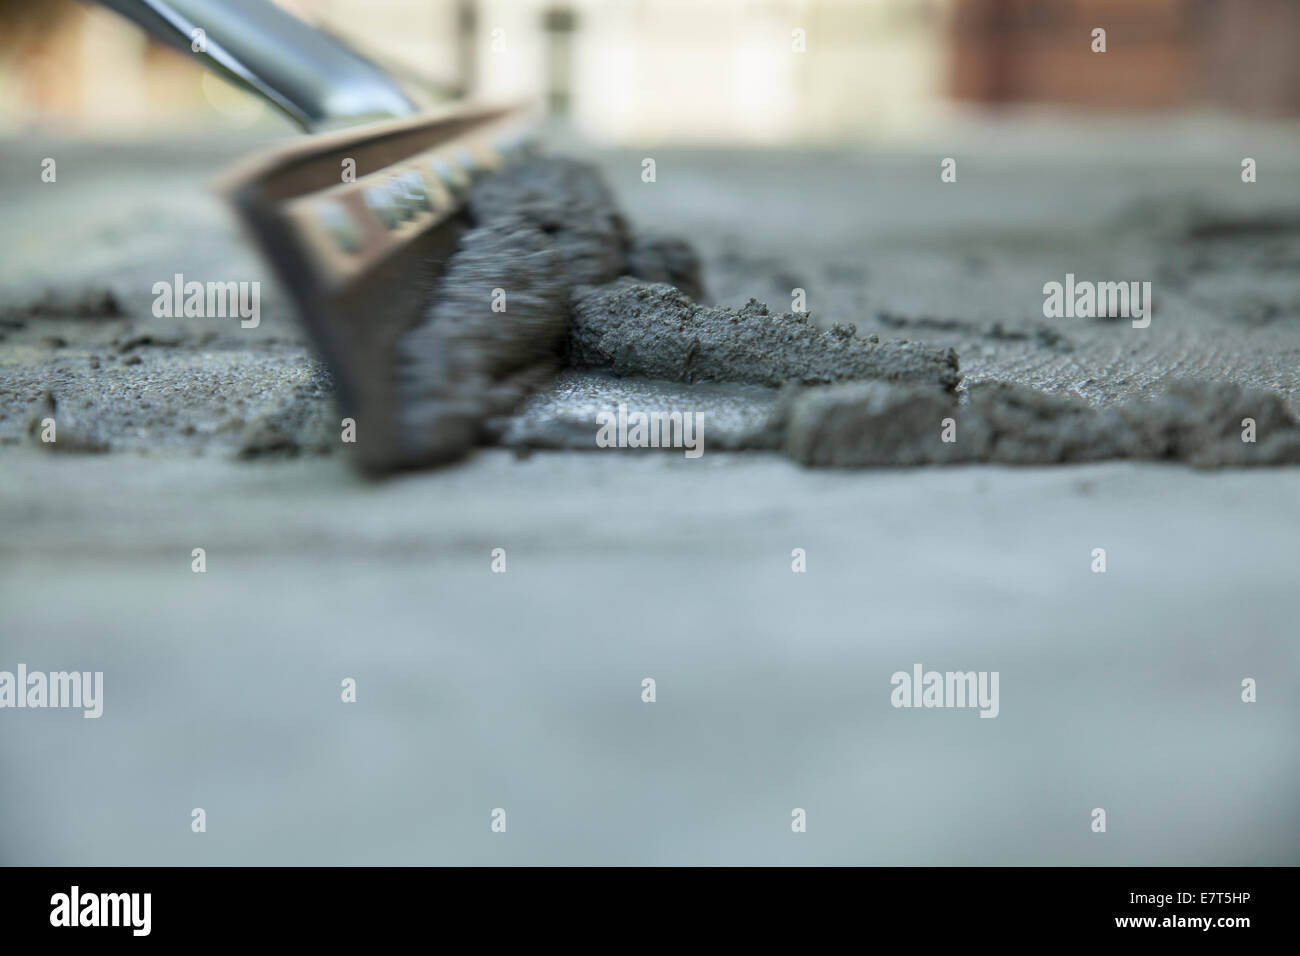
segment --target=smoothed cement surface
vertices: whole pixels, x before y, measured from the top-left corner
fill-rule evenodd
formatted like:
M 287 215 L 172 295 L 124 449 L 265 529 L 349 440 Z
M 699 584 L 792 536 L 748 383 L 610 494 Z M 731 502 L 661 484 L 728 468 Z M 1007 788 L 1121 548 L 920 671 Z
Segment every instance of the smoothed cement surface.
M 775 456 L 538 453 L 521 462 L 505 451 L 482 452 L 463 467 L 364 485 L 337 458 L 248 464 L 103 455 L 69 461 L 28 451 L 7 455 L 0 549 L 4 663 L 105 671 L 104 716 L 94 721 L 68 711 L 4 711 L 0 747 L 3 862 L 81 865 L 138 863 L 1295 864 L 1300 835 L 1295 729 L 1300 723 L 1300 602 L 1292 559 L 1300 512 L 1295 469 L 1201 473 L 1179 466 L 1115 463 L 1084 467 L 810 471 Z M 893 710 L 890 676 L 919 662 L 927 668 L 1000 671 L 1000 716 L 981 720 L 974 710 Z M 191 548 L 207 547 L 207 573 L 190 573 Z M 1092 574 L 1090 550 L 1108 548 L 1108 573 Z M 508 809 L 508 833 L 490 832 L 492 808 Z M 808 811 L 808 833 L 789 832 L 793 807 Z M 208 833 L 190 833 L 191 808 L 206 809 Z M 1242 678 L 1258 680 L 1258 703 L 1240 702 Z M 1092 808 L 1107 809 L 1108 833 L 1090 832 Z M 357 680 L 357 703 L 339 702 L 342 678 Z M 790 573 L 792 548 L 806 549 L 807 573 Z M 507 573 L 490 571 L 495 547 L 507 549 Z M 640 701 L 644 677 L 657 680 L 657 702 Z

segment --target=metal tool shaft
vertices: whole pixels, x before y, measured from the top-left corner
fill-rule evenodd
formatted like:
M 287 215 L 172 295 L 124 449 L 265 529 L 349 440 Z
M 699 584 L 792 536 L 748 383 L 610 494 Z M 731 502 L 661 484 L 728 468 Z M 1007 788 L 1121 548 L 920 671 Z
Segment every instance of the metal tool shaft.
M 414 115 L 419 108 L 384 70 L 333 36 L 311 26 L 265 0 L 98 0 L 101 4 L 125 16 L 155 37 L 254 93 L 309 131 Z

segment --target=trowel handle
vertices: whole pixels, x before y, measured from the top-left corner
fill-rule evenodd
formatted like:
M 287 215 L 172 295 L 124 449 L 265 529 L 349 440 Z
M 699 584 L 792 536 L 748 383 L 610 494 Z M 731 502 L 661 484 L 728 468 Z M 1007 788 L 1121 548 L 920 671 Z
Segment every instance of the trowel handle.
M 97 0 L 103 5 L 129 18 L 154 37 L 187 54 L 264 99 L 309 131 L 353 125 L 365 121 L 414 115 L 419 109 L 385 71 L 334 37 L 311 26 L 265 0 Z

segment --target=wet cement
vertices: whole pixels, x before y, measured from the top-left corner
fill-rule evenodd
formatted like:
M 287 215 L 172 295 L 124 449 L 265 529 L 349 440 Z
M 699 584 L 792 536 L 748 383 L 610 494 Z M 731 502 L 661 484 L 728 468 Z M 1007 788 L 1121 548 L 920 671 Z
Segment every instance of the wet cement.
M 587 445 L 590 427 L 571 414 L 540 429 L 520 429 L 503 422 L 528 396 L 549 386 L 562 364 L 651 381 L 767 386 L 820 385 L 864 379 L 932 385 L 950 392 L 958 382 L 957 356 L 951 349 L 859 338 L 851 325 L 819 330 L 805 314 L 775 314 L 753 299 L 739 310 L 704 307 L 669 282 L 647 283 L 643 279 L 678 280 L 697 295 L 703 294 L 697 256 L 686 241 L 662 236 L 636 240 L 597 170 L 574 160 L 546 158 L 515 164 L 478 181 L 467 204 L 473 227 L 464 234 L 440 276 L 423 319 L 396 343 L 398 433 L 420 446 L 420 457 L 427 462 L 451 462 L 481 444 L 504 441 L 519 447 Z M 712 447 L 776 447 L 768 427 L 724 427 L 711 430 Z
M 0 446 L 24 444 L 52 453 L 81 452 L 127 452 L 146 455 L 215 454 L 242 459 L 330 453 L 337 445 L 339 417 L 333 401 L 329 372 L 302 346 L 248 352 L 136 342 L 123 352 L 108 342 L 92 345 L 73 340 L 64 346 L 9 345 L 0 361 Z M 57 441 L 42 442 L 42 420 L 55 418 Z
M 480 179 L 469 200 L 473 219 L 422 324 L 408 335 L 395 378 L 407 396 L 403 419 L 412 434 L 438 434 L 460 455 L 483 443 L 520 448 L 593 448 L 595 414 L 629 398 L 651 409 L 705 411 L 708 447 L 780 450 L 803 464 L 857 467 L 975 461 L 1034 463 L 1136 458 L 1218 465 L 1291 462 L 1300 352 L 1291 321 L 1300 309 L 1294 274 L 1300 259 L 1300 219 L 1288 212 L 1201 209 L 1177 196 L 1104 203 L 1075 245 L 1012 232 L 980 242 L 907 238 L 905 224 L 925 221 L 925 204 L 903 195 L 910 219 L 891 219 L 888 204 L 872 206 L 885 241 L 848 254 L 780 243 L 781 255 L 708 230 L 728 217 L 716 183 L 708 184 L 712 207 L 688 189 L 654 192 L 654 203 L 701 240 L 703 257 L 683 240 L 634 233 L 600 176 L 581 162 L 542 159 Z M 256 277 L 238 240 L 174 211 L 158 218 L 211 238 L 195 243 L 141 234 L 106 228 L 59 280 L 10 269 L 0 296 L 0 443 L 34 443 L 52 450 L 223 453 L 243 458 L 333 451 L 341 447 L 328 372 L 314 360 L 282 294 L 266 288 L 261 328 L 244 331 L 235 323 L 150 318 L 146 292 L 157 278 L 177 270 L 203 278 Z M 1062 262 L 1082 275 L 1154 275 L 1161 296 L 1152 328 L 1139 335 L 1120 323 L 1051 323 L 1034 314 L 1042 278 L 1063 275 Z M 795 286 L 809 289 L 813 315 L 780 314 L 751 298 L 756 292 L 776 302 Z M 33 425 L 56 408 L 62 444 L 42 446 Z M 938 445 L 936 416 L 957 421 L 957 442 Z M 828 250 L 844 248 L 846 227 L 827 217 Z M 116 244 L 138 266 L 109 266 L 108 251 Z M 493 288 L 507 289 L 508 313 L 490 311 Z M 1244 417 L 1257 420 L 1258 442 L 1239 440 Z M 851 183 L 823 156 L 828 183 Z M 738 196 L 750 173 L 735 159 Z M 907 302 L 891 296 L 890 287 L 908 289 Z M 624 201 L 651 193 L 621 191 Z
M 569 359 L 574 367 L 610 369 L 613 373 L 684 382 L 732 382 L 779 387 L 786 384 L 823 384 L 864 379 L 935 384 L 950 390 L 958 383 L 958 361 L 954 351 L 907 342 L 879 342 L 878 338 L 860 339 L 851 325 L 837 325 L 827 330 L 818 329 L 806 314 L 779 314 L 753 299 L 740 309 L 702 307 L 674 287 L 623 281 L 613 285 L 579 292 L 574 299 Z
M 805 314 L 775 314 L 754 299 L 739 309 L 702 307 L 673 287 L 624 280 L 575 295 L 568 353 L 572 366 L 665 383 L 717 383 L 782 387 L 762 425 L 738 425 L 724 416 L 708 436 L 713 448 L 725 450 L 779 450 L 803 466 L 867 467 L 973 463 L 1036 465 L 1123 459 L 1180 461 L 1203 467 L 1300 463 L 1300 424 L 1279 394 L 1220 381 L 1172 380 L 1135 399 L 1103 407 L 1009 383 L 981 383 L 954 395 L 959 378 L 956 351 L 910 343 L 859 339 L 851 326 L 818 329 Z M 559 415 L 534 402 L 525 421 L 500 429 L 500 440 L 517 446 L 595 448 L 593 416 Z M 680 387 L 674 395 L 641 396 L 643 409 L 701 411 L 708 421 L 717 395 L 700 395 L 697 403 Z M 585 412 L 612 412 L 623 397 L 592 401 L 600 383 L 589 381 Z
M 492 438 L 490 419 L 509 414 L 529 395 L 548 387 L 563 364 L 574 290 L 602 285 L 629 273 L 678 279 L 698 290 L 699 261 L 685 241 L 658 238 L 635 241 L 604 180 L 592 167 L 568 159 L 540 158 L 517 163 L 483 177 L 473 187 L 466 210 L 472 224 L 441 271 L 421 321 L 396 342 L 395 370 L 381 370 L 395 378 L 398 430 L 409 448 L 402 453 L 432 464 L 456 460 Z
M 549 162 L 516 170 L 490 183 L 475 207 L 503 215 L 522 208 L 531 222 L 557 239 L 562 271 L 572 290 L 566 360 L 573 371 L 550 397 L 536 400 L 512 421 L 490 423 L 484 437 L 517 448 L 595 448 L 595 412 L 613 411 L 620 403 L 655 411 L 698 411 L 716 419 L 707 439 L 713 449 L 778 450 L 806 466 L 865 467 L 968 463 L 1049 464 L 1117 459 L 1174 460 L 1205 467 L 1300 462 L 1300 427 L 1281 395 L 1224 381 L 1170 378 L 1126 401 L 1101 406 L 1017 384 L 984 382 L 954 394 L 961 377 L 955 348 L 860 336 L 852 323 L 819 327 L 807 313 L 776 313 L 752 297 L 740 308 L 704 306 L 669 281 L 645 282 L 625 277 L 603 285 L 595 282 L 640 261 L 643 279 L 697 273 L 689 246 L 679 240 L 664 246 L 663 267 L 635 255 L 626 222 L 588 168 Z M 1042 351 L 1071 352 L 1070 339 L 1050 326 L 1007 330 L 1000 321 L 981 327 L 968 321 L 882 312 L 877 318 L 885 326 L 1030 342 Z M 714 386 L 759 386 L 782 391 L 750 406 L 769 409 L 761 425 L 725 412 L 728 394 L 698 391 L 704 383 Z M 1195 219 L 1184 226 L 1192 242 L 1225 233 Z M 1255 422 L 1253 440 L 1243 440 L 1245 419 Z M 1244 234 L 1271 236 L 1281 230 L 1271 226 Z M 798 286 L 798 275 L 782 275 L 779 282 Z M 1243 235 L 1239 221 L 1226 234 Z
M 1300 520 L 1293 469 L 1230 469 L 1212 475 L 1132 462 L 1061 468 L 803 469 L 776 455 L 536 454 L 521 462 L 491 449 L 463 465 L 361 486 L 338 459 L 232 464 L 217 460 L 8 453 L 0 489 L 0 594 L 8 662 L 106 672 L 105 718 L 24 710 L 0 740 L 5 863 L 38 865 L 647 864 L 1295 865 L 1300 859 L 1297 695 L 1295 532 Z M 914 662 L 1002 672 L 1002 712 L 995 721 L 960 712 L 899 713 L 888 705 L 890 674 Z M 204 840 L 184 825 L 195 804 L 237 838 Z M 836 820 L 792 839 L 787 821 L 794 805 Z M 1090 832 L 1088 808 L 1110 806 L 1114 841 Z M 1248 706 L 1238 700 L 1244 675 L 1279 693 Z M 507 839 L 482 824 L 496 805 L 512 813 Z M 341 677 L 358 678 L 359 703 L 338 703 Z M 1110 572 L 1090 574 L 1091 548 L 1106 547 Z M 660 703 L 641 703 L 641 677 L 657 678 Z M 190 574 L 190 550 L 207 547 L 208 573 Z M 791 574 L 791 548 L 807 549 L 808 574 Z M 489 553 L 507 548 L 509 573 L 491 574 Z
M 1184 382 L 1178 382 L 1154 397 L 1098 408 L 1073 398 L 1048 395 L 1020 386 L 993 383 L 974 386 L 962 404 L 933 388 L 900 387 L 874 381 L 797 391 L 784 397 L 768 425 L 788 457 L 807 466 L 852 467 L 949 464 L 980 462 L 1021 465 L 1040 465 L 1120 459 L 1173 460 L 1204 467 L 1300 463 L 1300 424 L 1275 394 L 1224 383 Z M 1254 440 L 1243 441 L 1244 419 L 1254 420 Z
M 597 414 L 615 413 L 620 403 L 634 410 L 697 412 L 703 417 L 706 450 L 778 452 L 807 467 L 857 468 L 982 463 L 1042 465 L 1118 460 L 1177 461 L 1200 467 L 1300 464 L 1300 422 L 1278 394 L 1222 382 L 1171 381 L 1147 396 L 1105 406 L 1004 383 L 979 383 L 955 395 L 935 386 L 869 381 L 780 389 L 730 383 L 681 384 L 591 371 L 567 371 L 551 389 L 531 399 L 519 414 L 494 425 L 497 442 L 518 449 L 596 450 Z M 1254 441 L 1243 441 L 1245 419 L 1254 421 Z
M 57 188 L 31 175 L 51 148 L 36 136 L 8 146 L 0 177 L 15 240 L 0 258 L 0 297 L 35 298 L 30 285 L 114 289 L 125 315 L 98 321 L 44 315 L 0 332 L 0 385 L 22 396 L 0 399 L 0 436 L 27 445 L 24 411 L 46 389 L 103 425 L 110 453 L 75 457 L 0 447 L 0 590 L 9 660 L 103 670 L 120 681 L 100 722 L 22 710 L 19 732 L 0 735 L 6 862 L 41 864 L 720 864 L 1293 865 L 1297 862 L 1295 694 L 1241 704 L 1238 676 L 1295 686 L 1295 469 L 1228 469 L 1212 475 L 1136 462 L 1053 468 L 805 469 L 776 454 L 535 454 L 522 461 L 490 449 L 461 466 L 364 486 L 337 460 L 223 462 L 236 435 L 302 388 L 292 408 L 328 419 L 329 384 L 289 311 L 265 288 L 261 329 L 151 320 L 138 291 L 179 269 L 198 278 L 259 278 L 257 261 L 196 188 L 203 172 L 240 151 L 218 136 L 196 137 L 189 160 L 174 136 L 146 151 L 84 150 L 60 149 Z M 966 392 L 996 380 L 1106 408 L 1147 394 L 1172 372 L 1300 397 L 1295 234 L 1189 239 L 1147 214 L 1119 232 L 1109 216 L 1133 193 L 1171 207 L 1190 191 L 1217 203 L 1293 204 L 1299 149 L 1263 154 L 1259 185 L 1236 182 L 1235 137 L 1221 137 L 1223 151 L 1199 173 L 1162 139 L 1149 166 L 1081 167 L 1067 138 L 1049 163 L 1004 155 L 940 194 L 930 156 L 677 153 L 655 187 L 639 182 L 641 151 L 600 156 L 633 221 L 688 233 L 705 260 L 711 304 L 787 303 L 791 285 L 807 287 L 816 322 L 856 322 L 862 336 L 907 337 L 958 350 Z M 1183 291 L 1162 301 L 1149 332 L 1043 322 L 1034 287 L 1097 250 L 1091 273 L 1143 276 L 1152 255 Z M 581 402 L 675 400 L 747 415 L 778 394 L 764 386 L 666 383 L 567 371 L 513 420 L 532 426 Z M 888 674 L 916 660 L 1002 670 L 1009 694 L 996 722 L 889 709 Z M 231 839 L 197 840 L 182 823 L 200 802 Z M 484 807 L 518 807 L 507 841 L 486 832 Z M 1116 807 L 1114 840 L 1089 832 L 1086 807 Z M 790 839 L 788 807 L 837 821 Z M 337 704 L 342 675 L 360 678 L 361 704 Z M 658 677 L 662 704 L 640 704 L 640 676 Z M 486 555 L 508 547 L 510 574 L 490 574 Z M 208 547 L 209 574 L 190 574 L 190 549 Z M 1108 549 L 1111 573 L 1088 572 L 1092 547 Z M 789 573 L 793 546 L 808 549 L 809 574 Z M 1132 143 L 1097 137 L 1099 148 L 1127 157 Z M 84 813 L 88 781 L 103 812 Z M 151 338 L 116 353 L 112 338 Z M 286 827 L 307 803 L 314 819 Z
M 467 204 L 472 221 L 481 226 L 504 220 L 518 220 L 547 236 L 556 255 L 563 279 L 570 287 L 606 283 L 625 273 L 631 240 L 628 225 L 603 178 L 590 165 L 569 159 L 544 157 L 524 160 L 487 175 L 475 183 Z
M 569 287 L 558 246 L 543 231 L 524 219 L 506 216 L 483 223 L 463 234 L 458 251 L 450 258 L 423 321 L 397 342 L 396 370 L 378 369 L 378 374 L 395 376 L 397 433 L 420 446 L 423 458 L 430 462 L 455 460 L 479 445 L 481 424 L 490 416 L 509 413 L 526 395 L 546 385 L 557 368 L 567 325 Z M 492 311 L 494 289 L 505 292 L 504 312 Z
M 620 403 L 633 410 L 688 414 L 697 412 L 705 424 L 704 448 L 714 450 L 778 450 L 780 442 L 771 425 L 781 395 L 776 389 L 746 384 L 702 382 L 690 385 L 640 377 L 617 376 L 607 371 L 565 369 L 550 387 L 531 397 L 518 414 L 489 422 L 492 442 L 525 453 L 530 450 L 597 450 L 597 415 L 607 412 L 616 414 Z

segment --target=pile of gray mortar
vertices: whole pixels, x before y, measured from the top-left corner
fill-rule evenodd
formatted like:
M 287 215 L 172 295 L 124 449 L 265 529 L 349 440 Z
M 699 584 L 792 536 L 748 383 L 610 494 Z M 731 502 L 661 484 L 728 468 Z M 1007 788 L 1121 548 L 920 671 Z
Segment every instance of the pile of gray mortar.
M 1300 462 L 1300 426 L 1282 394 L 1210 375 L 1175 375 L 1130 389 L 1123 400 L 1092 402 L 982 374 L 964 380 L 954 348 L 885 338 L 893 328 L 940 340 L 1010 342 L 1066 357 L 1072 345 L 1053 329 L 880 313 L 865 337 L 849 324 L 820 327 L 811 315 L 774 312 L 753 299 L 740 308 L 708 307 L 695 251 L 683 240 L 634 234 L 595 169 L 569 160 L 539 159 L 487 176 L 472 190 L 468 212 L 472 224 L 445 270 L 424 319 L 400 341 L 394 371 L 405 427 L 451 444 L 454 457 L 484 443 L 520 449 L 596 449 L 596 414 L 624 404 L 633 410 L 702 413 L 705 448 L 777 451 L 805 465 L 854 467 L 975 462 L 1034 464 L 1125 458 L 1181 461 L 1206 466 Z M 252 350 L 227 327 L 206 329 L 138 318 L 148 307 L 102 290 L 52 287 L 0 302 L 0 442 L 38 442 L 40 421 L 52 415 L 60 422 L 57 450 L 91 451 L 225 448 L 242 458 L 269 453 L 332 452 L 340 446 L 328 372 L 311 355 L 283 301 L 269 300 Z M 1202 267 L 1218 234 L 1212 222 L 1190 228 L 1198 249 L 1186 268 Z M 773 263 L 744 275 L 772 274 L 773 290 L 802 282 Z M 493 288 L 508 290 L 507 313 L 489 310 Z M 1243 419 L 1253 419 L 1256 442 L 1242 441 Z
M 406 341 L 406 406 L 410 428 L 447 428 L 442 408 L 453 405 L 469 445 L 482 439 L 518 448 L 596 449 L 596 413 L 624 404 L 637 411 L 701 411 L 707 448 L 779 451 L 804 465 L 851 467 L 983 462 L 1041 464 L 1125 458 L 1184 461 L 1203 466 L 1300 462 L 1300 426 L 1279 395 L 1226 382 L 1174 381 L 1151 397 L 1101 407 L 1011 384 L 986 383 L 960 390 L 959 358 L 954 349 L 860 335 L 849 324 L 820 329 L 807 314 L 775 313 L 754 299 L 740 309 L 704 307 L 699 262 L 685 241 L 634 235 L 595 170 L 571 160 L 539 159 L 493 175 L 477 186 L 469 205 L 476 227 L 465 235 L 425 321 Z M 508 417 L 543 374 L 560 368 L 568 367 L 557 387 L 533 399 L 521 415 Z M 487 289 L 509 289 L 509 312 L 483 314 Z M 758 419 L 727 409 L 729 402 L 764 411 Z M 1254 441 L 1242 441 L 1246 418 L 1253 420 Z M 486 422 L 486 436 L 467 427 Z

